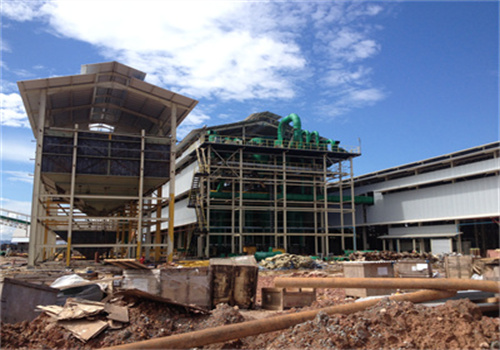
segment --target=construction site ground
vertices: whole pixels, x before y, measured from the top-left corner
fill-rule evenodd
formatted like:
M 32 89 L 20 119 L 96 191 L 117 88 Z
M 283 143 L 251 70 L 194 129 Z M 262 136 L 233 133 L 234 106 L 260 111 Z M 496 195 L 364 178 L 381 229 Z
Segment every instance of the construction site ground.
M 478 306 L 467 299 L 456 300 L 432 307 L 406 302 L 395 302 L 384 298 L 371 308 L 348 315 L 328 315 L 320 311 L 314 320 L 299 324 L 286 330 L 262 334 L 228 342 L 209 345 L 202 347 L 208 349 L 500 349 L 500 320 L 497 315 L 484 316 Z M 119 329 L 108 328 L 92 339 L 84 343 L 44 313 L 31 322 L 1 325 L 1 349 L 93 349 L 135 342 L 219 326 L 301 311 L 354 302 L 354 298 L 346 297 L 344 289 L 318 289 L 316 301 L 306 308 L 277 311 L 265 310 L 261 308 L 262 303 L 261 288 L 274 286 L 274 278 L 279 276 L 322 277 L 341 277 L 343 272 L 336 266 L 319 270 L 259 271 L 256 304 L 253 310 L 244 310 L 221 303 L 208 314 L 192 313 L 183 308 L 146 299 L 122 300 L 129 310 L 130 322 Z M 0 266 L 13 262 L 1 259 Z

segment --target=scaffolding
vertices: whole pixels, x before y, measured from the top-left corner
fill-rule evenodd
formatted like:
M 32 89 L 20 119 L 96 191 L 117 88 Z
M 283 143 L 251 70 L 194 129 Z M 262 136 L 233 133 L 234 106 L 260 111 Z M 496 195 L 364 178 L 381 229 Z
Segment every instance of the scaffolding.
M 353 227 L 344 227 L 344 217 L 349 216 L 348 222 L 353 222 L 355 203 L 366 199 L 354 196 L 353 169 L 353 158 L 360 154 L 358 146 L 348 149 L 338 147 L 336 143 L 316 142 L 280 142 L 276 139 L 277 117 L 271 119 L 268 112 L 252 118 L 256 123 L 238 123 L 212 128 L 201 132 L 193 156 L 188 162 L 197 162 L 198 168 L 193 174 L 188 207 L 195 209 L 197 220 L 198 245 L 203 245 L 203 255 L 208 257 L 223 254 L 242 254 L 245 246 L 255 246 L 259 249 L 280 248 L 290 252 L 328 256 L 341 250 L 356 248 L 356 234 Z M 332 216 L 340 217 L 340 226 L 332 224 Z M 252 128 L 259 124 L 258 131 Z M 290 135 L 294 130 L 287 130 Z
M 170 179 L 175 184 L 176 128 L 196 105 L 197 101 L 144 82 L 145 73 L 115 62 L 83 65 L 81 75 L 17 82 L 37 144 L 35 162 L 29 252 L 29 265 L 53 257 L 46 254 L 56 248 L 63 251 L 68 265 L 75 249 L 87 258 L 93 258 L 94 254 L 130 257 L 150 256 L 153 249 L 155 259 L 159 259 L 163 250 L 170 259 L 173 251 L 173 240 L 159 241 L 160 234 L 150 229 L 168 221 L 169 230 L 173 235 L 173 216 L 168 219 L 158 214 L 167 202 L 172 208 L 176 186 L 172 186 L 168 197 L 163 197 L 158 189 Z M 56 236 L 66 241 L 64 245 L 56 244 Z

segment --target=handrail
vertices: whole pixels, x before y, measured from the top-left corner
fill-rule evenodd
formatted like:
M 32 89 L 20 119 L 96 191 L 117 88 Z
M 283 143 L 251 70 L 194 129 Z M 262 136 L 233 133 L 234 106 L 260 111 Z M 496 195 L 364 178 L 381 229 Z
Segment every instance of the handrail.
M 332 146 L 331 143 L 311 142 L 307 143 L 307 142 L 302 143 L 296 142 L 284 142 L 280 144 L 276 142 L 276 138 L 254 137 L 237 137 L 230 135 L 211 134 L 206 136 L 204 141 L 209 143 L 226 144 L 249 146 L 253 146 L 273 148 L 288 149 L 311 150 L 345 153 L 360 153 L 360 146 L 347 146 L 343 145 L 336 150 L 332 150 Z

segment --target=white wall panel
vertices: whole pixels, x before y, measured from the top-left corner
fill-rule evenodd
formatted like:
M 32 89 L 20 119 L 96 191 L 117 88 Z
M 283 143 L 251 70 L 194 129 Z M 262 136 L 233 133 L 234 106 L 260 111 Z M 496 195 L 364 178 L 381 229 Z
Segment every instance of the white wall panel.
M 175 191 L 176 196 L 181 194 L 190 190 L 192 182 L 193 175 L 198 167 L 198 162 L 196 161 L 191 164 L 185 168 L 179 173 L 176 176 L 176 185 L 175 183 L 176 193 Z M 170 182 L 169 182 L 162 186 L 163 197 L 169 197 L 169 186 Z
M 438 234 L 440 233 L 445 234 L 454 233 L 457 229 L 456 225 L 433 225 L 429 226 L 421 226 L 399 227 L 389 227 L 388 232 L 389 235 L 397 235 L 428 234 Z
M 382 182 L 364 186 L 358 186 L 354 189 L 356 194 L 363 194 L 372 191 L 383 191 L 388 189 L 392 189 L 400 187 L 404 187 L 432 182 L 436 182 L 444 180 L 469 176 L 480 173 L 486 173 L 500 170 L 500 159 L 489 159 L 486 160 L 460 166 L 456 166 L 452 168 L 443 169 L 431 172 L 406 177 Z
M 182 226 L 187 224 L 196 223 L 197 221 L 195 209 L 187 207 L 188 202 L 188 198 L 182 200 L 175 203 L 174 218 L 174 227 Z M 162 208 L 162 217 L 169 218 L 169 212 L 168 207 Z M 162 230 L 168 229 L 168 222 L 162 222 Z
M 193 176 L 198 166 L 198 162 L 194 162 L 182 170 L 176 177 L 176 195 L 178 195 L 186 192 L 190 190 L 191 188 Z
M 410 221 L 439 220 L 449 218 L 472 217 L 479 217 L 487 215 L 499 215 L 499 176 L 490 177 L 431 187 L 386 194 L 377 194 L 374 205 L 366 207 L 366 213 L 367 223 L 371 224 Z M 357 224 L 363 224 L 362 209 L 358 205 L 357 218 Z

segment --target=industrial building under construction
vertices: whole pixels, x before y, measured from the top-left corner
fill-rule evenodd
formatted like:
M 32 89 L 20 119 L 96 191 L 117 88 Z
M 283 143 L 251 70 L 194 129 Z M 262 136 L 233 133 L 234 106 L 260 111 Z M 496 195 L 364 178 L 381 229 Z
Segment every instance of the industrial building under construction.
M 29 244 L 29 265 L 64 253 L 67 265 L 76 251 L 88 258 L 103 255 L 125 258 L 141 258 L 152 261 L 172 260 L 174 255 L 204 258 L 273 250 L 327 257 L 358 249 L 421 250 L 435 253 L 464 252 L 481 247 L 482 253 L 498 247 L 498 178 L 500 171 L 498 142 L 354 178 L 353 159 L 361 155 L 360 147 L 351 147 L 307 127 L 307 118 L 288 111 L 282 116 L 267 112 L 235 116 L 231 123 L 192 130 L 181 142 L 177 142 L 176 129 L 197 104 L 195 100 L 145 82 L 145 73 L 116 62 L 83 65 L 80 75 L 21 81 L 18 85 L 37 144 Z
M 239 122 L 194 130 L 178 145 L 176 141 L 176 128 L 196 105 L 197 101 L 144 82 L 145 73 L 115 62 L 82 66 L 81 75 L 23 81 L 18 84 L 37 143 L 29 250 L 30 264 L 52 257 L 56 249 L 64 246 L 68 264 L 72 252 L 77 251 L 91 259 L 96 253 L 125 257 L 144 257 L 158 262 L 162 256 L 171 259 L 174 251 L 204 257 L 243 252 L 247 246 L 259 249 L 277 248 L 311 254 L 327 254 L 355 246 L 354 211 L 356 201 L 371 201 L 368 197 L 354 197 L 353 178 L 353 158 L 360 155 L 360 148 L 348 148 L 313 131 L 305 130 L 298 115 L 292 113 L 284 118 L 268 112 L 254 114 Z M 67 242 L 65 246 L 55 244 L 58 237 Z M 342 224 L 333 227 L 332 215 Z M 342 225 L 347 216 L 351 226 Z
M 353 247 L 353 228 L 342 225 L 333 226 L 332 215 L 337 216 L 337 222 L 348 216 L 351 223 L 354 218 L 354 205 L 356 201 L 370 202 L 370 197 L 353 197 L 353 158 L 360 155 L 359 148 L 347 149 L 339 145 L 339 141 L 321 137 L 318 132 L 305 130 L 298 115 L 291 114 L 283 118 L 268 112 L 253 114 L 239 122 L 194 130 L 180 143 L 177 161 L 175 219 L 178 251 L 187 250 L 191 255 L 206 256 L 237 254 L 252 249 L 263 250 L 278 248 L 295 253 L 323 255 Z

